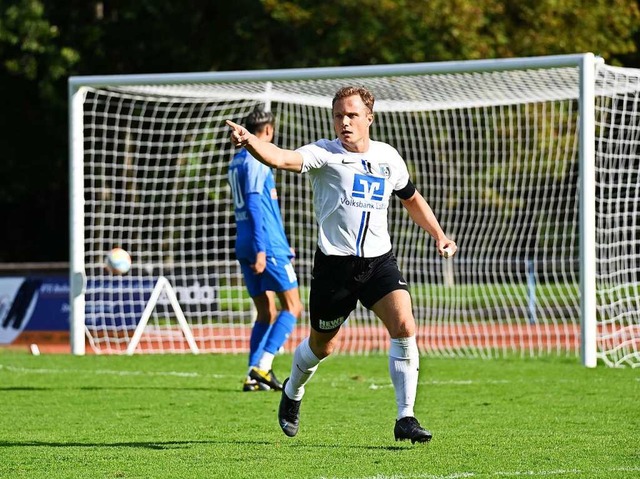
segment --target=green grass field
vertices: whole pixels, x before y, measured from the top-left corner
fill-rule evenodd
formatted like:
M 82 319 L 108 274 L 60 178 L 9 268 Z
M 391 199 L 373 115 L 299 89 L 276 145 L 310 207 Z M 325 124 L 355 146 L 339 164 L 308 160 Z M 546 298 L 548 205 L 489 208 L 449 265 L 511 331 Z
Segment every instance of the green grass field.
M 392 440 L 395 404 L 385 356 L 354 357 L 334 355 L 324 362 L 310 384 L 301 409 L 301 427 L 297 438 L 286 438 L 277 427 L 278 392 L 240 393 L 245 355 L 105 356 L 32 355 L 0 349 L 0 478 L 282 478 L 435 479 L 533 477 L 538 478 L 640 478 L 640 370 L 580 367 L 578 360 L 557 358 L 480 360 L 422 358 L 416 416 L 435 433 L 432 443 L 413 445 Z M 278 356 L 274 368 L 282 380 L 287 374 L 291 356 Z

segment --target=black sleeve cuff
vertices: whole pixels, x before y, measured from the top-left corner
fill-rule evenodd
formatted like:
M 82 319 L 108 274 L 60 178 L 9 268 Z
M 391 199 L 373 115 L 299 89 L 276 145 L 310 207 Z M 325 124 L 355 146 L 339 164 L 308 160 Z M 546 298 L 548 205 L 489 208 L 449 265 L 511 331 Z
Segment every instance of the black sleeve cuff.
M 411 198 L 414 194 L 416 190 L 416 188 L 413 183 L 409 180 L 406 186 L 403 188 L 399 190 L 394 190 L 394 194 L 398 197 L 403 200 L 407 200 Z

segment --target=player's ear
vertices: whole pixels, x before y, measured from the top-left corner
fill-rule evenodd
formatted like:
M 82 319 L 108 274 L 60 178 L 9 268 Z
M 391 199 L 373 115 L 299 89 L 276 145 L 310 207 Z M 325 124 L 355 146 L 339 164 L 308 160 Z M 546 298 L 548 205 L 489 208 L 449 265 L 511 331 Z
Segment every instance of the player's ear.
M 368 125 L 370 126 L 373 122 L 374 118 L 374 114 L 372 113 L 371 112 L 368 116 Z
M 270 124 L 266 124 L 264 128 L 264 132 L 267 137 L 269 138 L 273 138 L 274 134 L 274 130 L 273 125 Z

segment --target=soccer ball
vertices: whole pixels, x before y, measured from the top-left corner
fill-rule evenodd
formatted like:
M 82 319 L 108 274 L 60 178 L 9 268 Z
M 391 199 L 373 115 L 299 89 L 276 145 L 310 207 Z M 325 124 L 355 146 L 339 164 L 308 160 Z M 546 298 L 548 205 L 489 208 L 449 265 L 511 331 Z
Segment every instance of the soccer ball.
M 117 247 L 111 250 L 107 255 L 105 259 L 105 266 L 110 273 L 117 275 L 122 275 L 126 274 L 130 270 L 132 263 L 131 258 L 128 252 L 121 248 Z

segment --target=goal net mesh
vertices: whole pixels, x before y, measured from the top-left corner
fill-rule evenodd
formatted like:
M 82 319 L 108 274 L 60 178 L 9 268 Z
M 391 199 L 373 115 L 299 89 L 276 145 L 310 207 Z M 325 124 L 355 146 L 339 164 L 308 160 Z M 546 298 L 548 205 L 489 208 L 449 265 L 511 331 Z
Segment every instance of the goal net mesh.
M 431 355 L 485 357 L 508 355 L 579 354 L 580 325 L 579 210 L 579 68 L 555 68 L 472 73 L 278 81 L 82 87 L 84 215 L 85 323 L 90 346 L 97 352 L 121 353 L 127 346 L 158 278 L 165 277 L 174 290 L 201 352 L 246 352 L 254 314 L 234 253 L 235 228 L 227 168 L 234 151 L 224 119 L 239 122 L 259 104 L 271 110 L 277 118 L 275 143 L 290 150 L 321 138 L 334 138 L 330 101 L 338 88 L 347 84 L 365 85 L 377 96 L 371 138 L 393 144 L 406 160 L 412 180 L 431 205 L 446 233 L 459 244 L 459 253 L 450 261 L 439 258 L 432 240 L 412 222 L 398 200 L 392 200 L 389 212 L 390 232 L 398 262 L 411 288 L 420 351 Z M 598 357 L 610 365 L 640 363 L 640 160 L 639 71 L 599 65 L 596 74 L 596 184 Z M 288 237 L 297 254 L 295 266 L 306 305 L 317 231 L 309 181 L 305 175 L 276 172 L 281 209 Z M 139 351 L 162 353 L 189 350 L 166 295 L 161 295 L 138 346 Z M 361 354 L 388 349 L 388 335 L 374 315 L 359 305 L 340 332 L 339 352 Z M 124 277 L 113 276 L 104 269 L 104 255 L 116 245 L 125 248 L 133 258 L 132 271 Z M 307 311 L 285 347 L 290 352 L 309 330 Z

